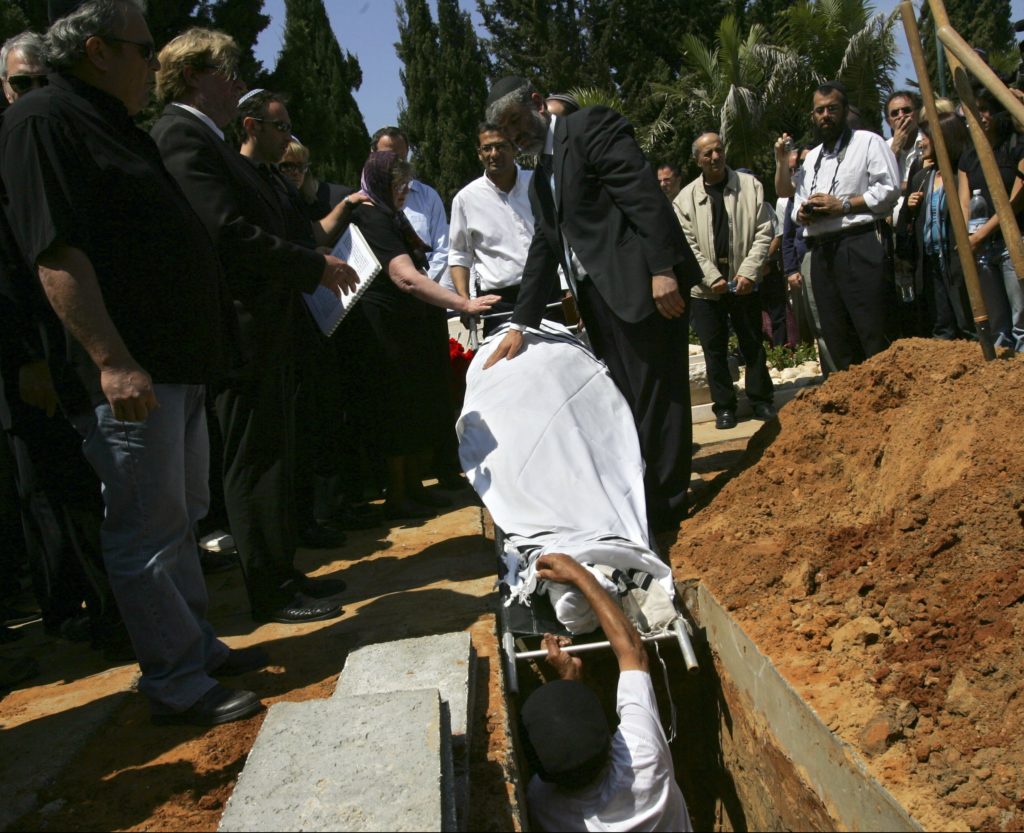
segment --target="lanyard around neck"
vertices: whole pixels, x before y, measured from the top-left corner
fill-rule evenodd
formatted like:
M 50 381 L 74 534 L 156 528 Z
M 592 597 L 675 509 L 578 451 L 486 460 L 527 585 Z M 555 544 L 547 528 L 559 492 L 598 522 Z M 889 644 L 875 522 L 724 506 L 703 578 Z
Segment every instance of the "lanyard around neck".
M 833 196 L 837 183 L 839 170 L 844 160 L 850 144 L 852 140 L 853 131 L 846 127 L 833 150 L 837 155 L 837 162 L 828 194 Z M 812 194 L 816 193 L 817 180 L 822 160 L 825 154 L 825 149 L 823 145 L 815 164 L 811 186 L 809 193 Z

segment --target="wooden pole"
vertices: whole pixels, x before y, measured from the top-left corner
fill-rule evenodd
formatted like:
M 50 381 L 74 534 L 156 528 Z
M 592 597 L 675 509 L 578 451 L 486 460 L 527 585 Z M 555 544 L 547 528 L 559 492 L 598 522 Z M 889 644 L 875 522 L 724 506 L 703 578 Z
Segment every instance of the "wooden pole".
M 935 158 L 942 176 L 951 223 L 971 305 L 977 334 L 985 360 L 992 360 L 996 357 L 987 310 L 982 295 L 976 262 L 970 247 L 968 229 L 957 194 L 957 179 L 939 123 L 939 115 L 935 105 L 934 93 L 928 74 L 915 13 L 911 0 L 902 0 L 900 8 L 908 43 L 917 74 L 922 98 L 931 130 Z
M 973 49 L 953 30 L 945 24 L 936 30 L 948 52 L 963 63 L 963 67 L 954 68 L 954 78 L 961 98 L 965 103 L 970 102 L 969 111 L 976 112 L 976 103 L 964 67 L 980 81 L 1006 108 L 1012 117 L 1024 124 L 1024 107 Z M 999 220 L 1003 238 L 1019 279 L 1024 279 L 1024 248 L 1022 244 L 1020 229 L 1011 206 L 1001 176 L 997 177 L 998 186 L 994 186 L 988 170 L 983 168 Z M 998 171 L 993 157 L 990 169 Z M 986 152 L 990 146 L 985 141 Z

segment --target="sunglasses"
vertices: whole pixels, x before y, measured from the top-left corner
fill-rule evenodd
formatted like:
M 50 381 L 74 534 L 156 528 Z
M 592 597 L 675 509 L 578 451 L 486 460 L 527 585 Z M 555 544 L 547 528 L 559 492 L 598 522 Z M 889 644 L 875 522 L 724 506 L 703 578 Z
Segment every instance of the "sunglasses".
M 209 71 L 220 75 L 229 82 L 234 83 L 241 79 L 237 68 L 224 68 L 226 67 L 210 64 L 197 65 L 196 69 L 203 71 Z
M 309 164 L 286 162 L 278 165 L 279 170 L 284 173 L 304 173 L 308 171 L 310 167 Z
M 12 75 L 8 77 L 8 81 L 12 89 L 19 95 L 23 95 L 32 90 L 41 88 L 48 85 L 48 78 L 44 75 Z
M 292 130 L 292 124 L 288 122 L 277 120 L 272 120 L 256 117 L 250 117 L 255 121 L 272 125 L 275 129 L 282 133 L 290 134 Z
M 895 108 L 889 111 L 889 118 L 895 118 L 900 115 L 908 115 L 914 113 L 914 108 L 911 106 L 904 106 L 906 107 Z
M 130 40 L 108 35 L 102 35 L 102 39 L 109 41 L 132 45 L 137 48 L 142 59 L 147 63 L 151 63 L 154 59 L 157 51 L 155 45 L 152 41 L 145 42 L 141 42 Z

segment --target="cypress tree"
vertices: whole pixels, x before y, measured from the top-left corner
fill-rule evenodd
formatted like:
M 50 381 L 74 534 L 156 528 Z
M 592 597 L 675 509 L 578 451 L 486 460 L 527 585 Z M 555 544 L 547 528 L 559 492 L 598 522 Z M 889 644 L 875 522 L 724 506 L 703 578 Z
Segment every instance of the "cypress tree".
M 1011 20 L 1011 0 L 946 0 L 945 5 L 951 25 L 970 45 L 987 51 L 991 62 L 996 70 L 1011 74 L 1016 70 L 1019 60 Z M 929 75 L 938 91 L 935 26 L 926 3 L 919 22 Z M 948 95 L 957 98 L 956 89 L 949 74 L 947 65 L 946 86 Z
M 399 42 L 395 44 L 396 52 L 403 65 L 400 75 L 404 90 L 404 99 L 400 105 L 399 125 L 409 138 L 418 177 L 432 186 L 440 166 L 440 150 L 444 139 L 437 119 L 440 96 L 438 83 L 439 45 L 439 34 L 426 0 L 399 0 L 396 4 L 399 34 Z
M 286 15 L 284 41 L 273 77 L 273 87 L 290 95 L 288 107 L 296 135 L 310 148 L 314 167 L 319 178 L 355 186 L 367 155 L 369 139 L 363 119 L 352 93 L 362 84 L 362 74 L 358 59 L 342 50 L 330 26 L 323 0 L 286 0 Z

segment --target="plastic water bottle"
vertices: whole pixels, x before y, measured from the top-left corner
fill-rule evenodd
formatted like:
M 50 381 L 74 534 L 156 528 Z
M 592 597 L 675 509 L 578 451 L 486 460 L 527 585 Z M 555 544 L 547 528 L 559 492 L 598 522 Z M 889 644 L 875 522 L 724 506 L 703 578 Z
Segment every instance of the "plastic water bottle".
M 981 189 L 974 189 L 972 193 L 972 197 L 969 204 L 968 219 L 968 232 L 972 235 L 988 221 L 989 217 L 988 205 L 982 194 Z M 982 250 L 978 251 L 977 259 L 980 264 L 984 265 L 987 260 L 983 245 Z

